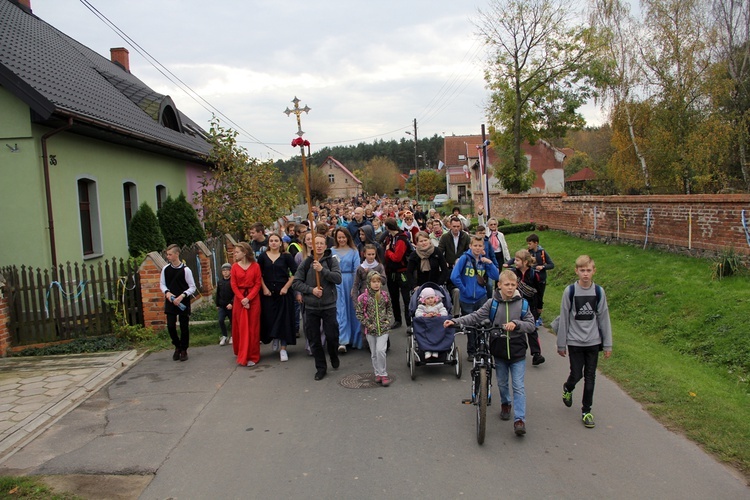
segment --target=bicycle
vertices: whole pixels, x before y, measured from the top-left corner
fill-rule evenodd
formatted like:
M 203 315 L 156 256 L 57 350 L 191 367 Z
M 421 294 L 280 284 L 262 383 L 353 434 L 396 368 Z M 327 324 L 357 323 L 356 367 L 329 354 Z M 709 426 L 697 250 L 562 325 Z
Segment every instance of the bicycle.
M 491 405 L 492 373 L 495 367 L 494 359 L 490 351 L 490 338 L 493 332 L 501 333 L 502 327 L 492 326 L 489 320 L 485 320 L 478 326 L 461 326 L 461 333 L 468 333 L 473 332 L 477 334 L 476 347 L 471 374 L 472 386 L 471 399 L 462 400 L 462 404 L 473 404 L 476 408 L 476 435 L 478 444 L 483 445 L 485 436 L 487 417 L 487 407 Z

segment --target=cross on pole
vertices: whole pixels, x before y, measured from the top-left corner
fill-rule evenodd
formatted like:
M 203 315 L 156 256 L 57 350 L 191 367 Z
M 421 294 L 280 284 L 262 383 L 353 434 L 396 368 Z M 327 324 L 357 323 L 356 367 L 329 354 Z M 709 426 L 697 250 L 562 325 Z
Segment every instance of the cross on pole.
M 294 108 L 290 110 L 288 106 L 284 112 L 288 116 L 295 113 L 298 127 L 297 135 L 301 138 L 304 134 L 301 128 L 301 116 L 302 112 L 309 113 L 310 109 L 307 105 L 303 108 L 299 107 L 300 100 L 295 96 L 291 102 L 294 104 Z

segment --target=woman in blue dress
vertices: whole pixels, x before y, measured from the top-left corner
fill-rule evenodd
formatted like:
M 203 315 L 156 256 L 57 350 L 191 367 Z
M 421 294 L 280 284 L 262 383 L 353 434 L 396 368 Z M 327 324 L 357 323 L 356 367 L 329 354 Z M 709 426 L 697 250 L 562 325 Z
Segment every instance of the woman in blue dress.
M 354 305 L 351 295 L 355 273 L 360 264 L 360 257 L 349 231 L 345 228 L 337 228 L 334 233 L 335 245 L 332 249 L 332 253 L 338 260 L 342 275 L 342 282 L 337 285 L 337 318 L 339 325 L 339 352 L 345 353 L 348 346 L 352 348 L 361 349 L 363 345 L 363 340 L 360 333 L 360 323 L 356 317 Z

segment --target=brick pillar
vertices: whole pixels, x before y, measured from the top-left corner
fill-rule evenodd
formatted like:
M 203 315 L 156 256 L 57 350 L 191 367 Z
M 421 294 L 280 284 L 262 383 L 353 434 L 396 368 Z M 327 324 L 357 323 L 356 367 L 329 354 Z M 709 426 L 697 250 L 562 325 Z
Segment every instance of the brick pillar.
M 7 295 L 6 284 L 2 276 L 0 276 L 0 357 L 5 357 L 9 350 L 11 341 L 10 328 L 9 330 L 10 313 Z
M 161 269 L 168 264 L 158 252 L 150 252 L 139 267 L 144 321 L 144 326 L 148 328 L 160 329 L 166 327 L 166 318 L 164 314 L 164 296 L 161 291 L 160 286 L 160 279 Z
M 234 239 L 230 234 L 225 234 L 224 238 L 225 240 L 225 244 L 227 255 L 227 260 L 230 264 L 234 264 L 234 256 L 233 252 L 237 242 Z
M 202 289 L 198 290 L 204 295 L 210 297 L 214 289 L 212 282 L 213 268 L 213 264 L 212 253 L 204 242 L 198 242 L 197 245 L 199 251 L 198 256 L 200 264 L 201 272 L 200 282 L 202 283 Z M 197 283 L 198 282 L 197 277 L 195 277 Z

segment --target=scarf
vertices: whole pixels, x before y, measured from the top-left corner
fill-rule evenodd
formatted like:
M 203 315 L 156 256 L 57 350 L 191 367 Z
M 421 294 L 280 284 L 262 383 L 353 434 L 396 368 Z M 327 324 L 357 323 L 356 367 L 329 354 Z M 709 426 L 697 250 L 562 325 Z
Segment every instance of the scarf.
M 415 251 L 421 260 L 420 265 L 420 272 L 429 272 L 431 269 L 429 258 L 434 252 L 435 248 L 431 240 L 430 245 L 427 250 L 422 250 L 418 247 L 416 247 Z
M 402 221 L 402 230 L 411 232 L 413 228 L 419 228 L 418 224 L 414 221 L 413 220 L 411 224 L 408 224 L 404 221 Z
M 492 231 L 489 240 L 492 248 L 495 253 L 501 252 L 500 248 L 500 244 L 497 231 Z
M 380 263 L 376 260 L 374 260 L 372 264 L 370 264 L 365 260 L 361 263 L 361 267 L 368 270 L 376 268 L 379 264 Z

